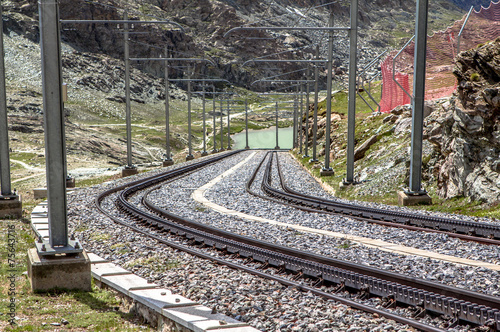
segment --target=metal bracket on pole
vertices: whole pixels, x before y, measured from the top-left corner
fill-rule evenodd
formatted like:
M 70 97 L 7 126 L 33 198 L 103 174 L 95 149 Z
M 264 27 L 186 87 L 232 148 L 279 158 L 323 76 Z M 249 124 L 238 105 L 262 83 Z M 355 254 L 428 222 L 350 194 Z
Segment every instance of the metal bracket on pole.
M 412 101 L 413 97 L 399 82 L 395 79 L 395 71 L 396 73 L 395 66 L 395 62 L 396 60 L 406 47 L 412 42 L 415 37 L 415 34 L 401 49 L 395 56 L 392 61 L 392 79 L 404 92 Z
M 468 13 L 460 31 L 457 37 L 457 56 L 460 52 L 460 46 L 461 36 L 465 27 L 468 22 L 470 16 L 474 8 L 472 5 Z
M 365 66 L 358 76 L 363 77 L 364 73 L 376 63 L 376 61 L 386 53 L 387 53 L 387 50 L 385 51 L 379 55 L 367 65 Z M 375 100 L 373 96 L 369 90 L 365 89 L 364 83 L 364 79 L 360 79 L 361 83 L 360 85 L 364 92 L 365 91 L 371 100 L 377 105 L 377 109 L 379 110 L 380 108 L 380 104 Z M 372 111 L 372 112 L 376 112 L 373 108 L 363 96 L 358 92 L 357 93 L 358 95 Z M 377 74 L 375 77 L 379 76 Z M 371 79 L 369 82 L 371 83 Z

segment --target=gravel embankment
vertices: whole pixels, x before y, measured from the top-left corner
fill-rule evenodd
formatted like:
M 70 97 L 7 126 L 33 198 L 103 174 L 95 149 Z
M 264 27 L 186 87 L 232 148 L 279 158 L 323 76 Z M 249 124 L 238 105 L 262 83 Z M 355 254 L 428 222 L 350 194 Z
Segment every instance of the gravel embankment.
M 95 197 L 107 188 L 130 179 L 123 179 L 70 194 L 69 213 L 71 225 L 87 249 L 169 288 L 174 292 L 186 296 L 235 318 L 244 321 L 261 330 L 304 331 L 368 330 L 372 331 L 395 330 L 405 330 L 404 326 L 304 293 L 205 261 L 163 246 L 158 247 L 156 242 L 118 226 L 99 213 L 93 204 Z M 441 262 L 419 257 L 398 255 L 357 245 L 349 241 L 349 235 L 342 239 L 297 232 L 289 228 L 277 227 L 226 216 L 211 210 L 191 199 L 192 192 L 223 172 L 246 158 L 250 152 L 244 152 L 163 186 L 149 195 L 162 207 L 188 218 L 241 234 L 337 258 L 361 263 L 495 295 L 499 295 L 499 272 Z M 244 185 L 265 153 L 260 151 L 256 157 L 230 176 L 225 177 L 206 194 L 208 199 L 223 206 L 249 214 L 288 223 L 382 239 L 388 241 L 463 257 L 498 263 L 498 250 L 486 246 L 458 241 L 433 234 L 417 235 L 413 232 L 361 223 L 344 217 L 308 213 L 264 201 L 246 193 Z M 296 189 L 316 195 L 322 190 L 289 155 L 279 154 L 286 174 L 287 183 Z M 260 172 L 252 189 L 258 190 L 263 172 Z M 106 201 L 107 208 L 112 208 L 112 202 Z M 144 177 L 160 171 L 138 175 Z

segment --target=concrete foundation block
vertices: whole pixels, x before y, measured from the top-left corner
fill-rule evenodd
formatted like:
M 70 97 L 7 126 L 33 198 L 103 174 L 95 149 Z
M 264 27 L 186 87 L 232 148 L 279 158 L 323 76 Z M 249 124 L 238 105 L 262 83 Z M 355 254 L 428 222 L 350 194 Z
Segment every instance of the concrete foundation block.
M 138 169 L 135 167 L 130 168 L 124 167 L 126 168 L 122 169 L 122 177 L 126 177 L 131 176 L 137 174 L 138 174 Z
M 171 166 L 175 163 L 174 162 L 173 160 L 164 160 L 162 164 L 164 168 L 165 167 Z
M 8 199 L 0 199 L 0 218 L 21 218 L 22 216 L 22 201 L 20 196 L 16 196 L 16 197 Z
M 66 256 L 39 256 L 36 248 L 28 249 L 28 275 L 31 285 L 32 291 L 47 291 L 56 288 L 75 290 L 91 291 L 91 266 L 89 258 L 85 252 L 76 255 Z
M 208 152 L 206 151 L 202 151 L 201 154 L 201 156 L 207 156 L 208 154 Z
M 320 176 L 334 176 L 335 172 L 333 170 L 329 169 L 322 169 L 320 172 Z
M 75 178 L 67 178 L 66 181 L 66 188 L 75 188 L 75 184 L 76 184 Z
M 403 206 L 425 205 L 430 205 L 432 204 L 432 200 L 430 196 L 426 194 L 420 195 L 410 195 L 402 191 L 398 191 L 398 205 Z
M 189 161 L 194 159 L 194 156 L 192 155 L 187 155 L 186 157 L 186 161 Z
M 47 198 L 47 188 L 36 188 L 34 189 L 33 190 L 33 194 L 35 199 L 40 199 Z

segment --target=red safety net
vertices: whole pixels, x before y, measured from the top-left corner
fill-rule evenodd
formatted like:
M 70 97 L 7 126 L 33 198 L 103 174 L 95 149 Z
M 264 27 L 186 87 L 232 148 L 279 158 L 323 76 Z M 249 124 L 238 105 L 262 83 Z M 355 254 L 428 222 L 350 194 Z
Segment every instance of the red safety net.
M 445 30 L 437 32 L 432 36 L 428 38 L 427 45 L 425 95 L 425 100 L 431 100 L 449 96 L 456 88 L 456 79 L 452 73 L 455 57 L 457 53 L 458 35 L 465 21 L 465 17 L 461 20 L 456 22 Z M 410 103 L 410 98 L 407 94 L 412 95 L 414 56 L 414 41 L 403 50 L 393 63 L 393 59 L 399 51 L 392 51 L 381 64 L 382 76 L 382 98 L 380 105 L 380 112 L 389 112 L 397 106 Z M 491 2 L 488 8 L 482 7 L 480 11 L 473 10 L 460 38 L 460 51 L 473 48 L 482 43 L 493 40 L 500 36 L 500 1 L 495 3 Z M 395 80 L 408 92 L 405 93 Z M 395 69 L 393 80 L 393 65 Z

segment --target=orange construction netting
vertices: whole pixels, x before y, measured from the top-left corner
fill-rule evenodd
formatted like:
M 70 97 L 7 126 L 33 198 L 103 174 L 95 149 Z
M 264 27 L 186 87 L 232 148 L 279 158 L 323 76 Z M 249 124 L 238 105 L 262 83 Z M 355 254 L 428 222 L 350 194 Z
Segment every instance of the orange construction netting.
M 433 36 L 428 37 L 427 46 L 426 80 L 425 85 L 426 90 L 425 99 L 430 100 L 436 99 L 451 95 L 456 90 L 456 79 L 452 73 L 454 65 L 454 59 L 457 54 L 458 39 L 460 42 L 460 51 L 471 49 L 481 43 L 493 40 L 500 36 L 500 1 L 496 2 L 491 2 L 488 8 L 483 7 L 478 11 L 473 10 L 460 38 L 457 37 L 464 23 L 466 16 L 443 31 L 436 32 Z M 382 78 L 382 97 L 380 105 L 380 112 L 389 112 L 397 106 L 410 103 L 410 98 L 393 79 L 393 60 L 399 51 L 391 51 L 381 64 Z M 412 95 L 414 56 L 414 42 L 412 42 L 400 53 L 395 62 L 395 73 L 394 77 L 407 92 Z

